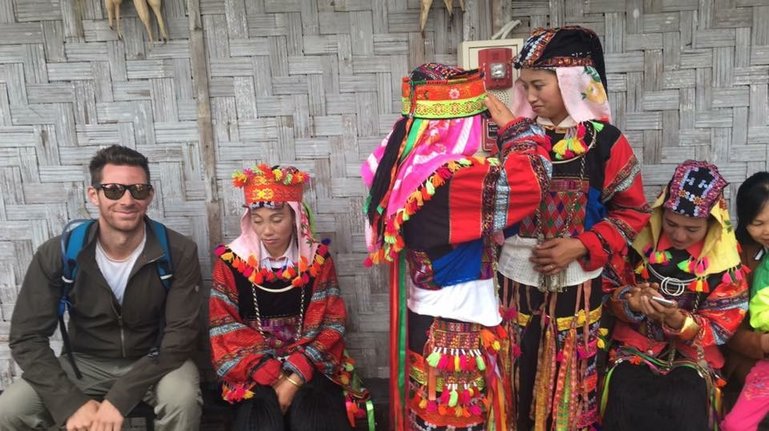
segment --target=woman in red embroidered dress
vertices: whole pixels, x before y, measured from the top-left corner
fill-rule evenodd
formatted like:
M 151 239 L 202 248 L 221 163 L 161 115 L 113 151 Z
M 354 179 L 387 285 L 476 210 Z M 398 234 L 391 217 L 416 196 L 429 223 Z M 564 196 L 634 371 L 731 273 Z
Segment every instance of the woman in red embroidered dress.
M 418 66 L 403 81 L 403 116 L 362 167 L 362 176 L 370 190 L 367 215 L 370 224 L 367 237 L 371 260 L 375 263 L 390 262 L 391 328 L 391 414 L 393 429 L 400 431 L 477 431 L 489 429 L 508 430 L 509 382 L 502 378 L 499 358 L 504 356 L 504 338 L 494 280 L 495 234 L 535 210 L 549 177 L 543 130 L 526 118 L 512 119 L 499 130 L 499 157 L 490 157 L 483 150 L 485 85 L 479 72 L 432 63 Z
M 602 399 L 603 429 L 614 431 L 700 431 L 717 428 L 717 412 L 720 402 L 720 387 L 724 382 L 717 374 L 725 361 L 719 349 L 738 328 L 747 308 L 747 287 L 735 236 L 722 194 L 726 182 L 715 166 L 704 162 L 688 161 L 678 166 L 670 183 L 654 204 L 651 219 L 635 240 L 622 280 L 618 286 L 607 280 L 608 288 L 613 290 L 608 306 L 617 319 L 612 335 L 611 361 L 613 365 L 606 377 Z
M 490 111 L 498 124 L 504 124 L 516 115 L 531 118 L 543 127 L 552 144 L 550 155 L 553 165 L 552 179 L 538 210 L 504 233 L 506 238 L 498 263 L 503 316 L 512 344 L 509 372 L 516 396 L 517 430 L 576 430 L 591 429 L 598 421 L 597 389 L 598 379 L 597 352 L 603 295 L 601 287 L 601 276 L 612 276 L 611 259 L 621 259 L 630 242 L 648 218 L 648 207 L 643 191 L 639 164 L 626 137 L 613 125 L 606 95 L 606 80 L 602 48 L 597 35 L 589 29 L 574 26 L 550 29 L 535 29 L 513 62 L 521 72 L 514 89 L 512 112 L 501 106 Z
M 217 248 L 213 272 L 213 287 L 210 299 L 210 337 L 214 367 L 223 384 L 223 399 L 238 404 L 235 429 L 247 431 L 322 430 L 349 430 L 357 409 L 355 401 L 367 396 L 359 389 L 350 386 L 358 381 L 352 378 L 352 362 L 344 353 L 344 340 L 346 313 L 337 282 L 334 264 L 326 245 L 317 241 L 311 229 L 308 210 L 302 203 L 302 188 L 309 175 L 292 167 L 280 168 L 261 165 L 233 174 L 233 185 L 244 189 L 246 209 L 241 220 L 241 235 L 228 245 Z M 345 413 L 345 394 L 348 402 Z

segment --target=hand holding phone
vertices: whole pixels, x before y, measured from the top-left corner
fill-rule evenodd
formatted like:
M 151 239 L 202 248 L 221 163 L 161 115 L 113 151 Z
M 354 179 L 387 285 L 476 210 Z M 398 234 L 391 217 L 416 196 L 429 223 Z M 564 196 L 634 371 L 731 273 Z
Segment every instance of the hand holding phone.
M 669 307 L 673 306 L 677 306 L 677 302 L 676 301 L 659 296 L 651 296 L 651 300 L 653 300 L 659 303 Z

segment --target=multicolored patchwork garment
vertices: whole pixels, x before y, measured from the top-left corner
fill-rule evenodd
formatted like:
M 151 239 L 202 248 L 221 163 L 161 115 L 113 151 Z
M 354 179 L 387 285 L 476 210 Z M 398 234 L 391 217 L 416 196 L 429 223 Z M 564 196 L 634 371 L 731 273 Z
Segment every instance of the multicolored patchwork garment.
M 553 163 L 552 179 L 538 210 L 504 233 L 506 238 L 499 260 L 500 293 L 505 327 L 509 335 L 510 355 L 504 362 L 516 399 L 512 400 L 516 413 L 515 426 L 520 430 L 574 430 L 593 429 L 599 418 L 597 398 L 599 373 L 598 354 L 603 294 L 600 276 L 612 276 L 615 262 L 621 262 L 629 244 L 648 218 L 649 209 L 643 191 L 639 164 L 626 137 L 610 123 L 610 111 L 606 96 L 602 49 L 596 33 L 580 27 L 535 30 L 514 61 L 517 67 L 554 70 L 568 116 L 556 126 L 548 118 L 536 117 L 528 103 L 522 83 L 517 81 L 513 113 L 534 118 L 545 129 L 552 146 L 550 153 Z M 529 259 L 539 243 L 556 238 L 577 238 L 588 253 L 571 263 L 558 275 L 545 276 L 536 271 Z
M 342 424 L 328 429 L 343 429 L 354 424 L 356 417 L 368 416 L 370 428 L 374 426 L 372 406 L 354 371 L 354 362 L 346 353 L 343 339 L 346 323 L 345 303 L 340 295 L 334 263 L 327 246 L 316 240 L 310 225 L 309 210 L 301 203 L 302 187 L 308 175 L 293 168 L 269 168 L 265 164 L 233 175 L 233 184 L 244 189 L 247 208 L 241 219 L 241 235 L 231 243 L 217 247 L 213 271 L 213 286 L 210 299 L 210 338 L 214 368 L 223 383 L 223 398 L 234 404 L 253 398 L 260 388 L 272 390 L 271 386 L 293 374 L 298 374 L 306 385 L 328 388 L 326 397 L 339 400 L 338 406 L 346 415 L 351 425 Z M 272 208 L 287 205 L 291 208 L 295 222 L 294 233 L 288 249 L 275 266 L 251 224 L 250 209 L 265 207 Z M 331 422 L 338 404 L 333 404 L 328 412 L 303 412 L 303 414 L 325 414 Z M 330 379 L 332 386 L 317 380 Z
M 484 133 L 483 100 L 485 90 L 479 73 L 436 64 L 426 64 L 414 70 L 404 82 L 404 116 L 362 167 L 362 175 L 370 191 L 367 211 L 369 226 L 367 236 L 371 263 L 390 263 L 391 272 L 391 415 L 395 430 L 457 430 L 508 429 L 510 383 L 502 378 L 500 363 L 506 343 L 494 285 L 495 233 L 521 220 L 538 206 L 550 175 L 543 130 L 528 119 L 518 118 L 500 130 L 500 157 L 488 157 L 480 148 Z

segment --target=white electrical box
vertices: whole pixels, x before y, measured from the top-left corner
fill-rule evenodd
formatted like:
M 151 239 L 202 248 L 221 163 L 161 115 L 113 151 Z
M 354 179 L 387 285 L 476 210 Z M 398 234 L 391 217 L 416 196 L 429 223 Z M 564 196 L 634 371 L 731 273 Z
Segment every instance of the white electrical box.
M 482 70 L 486 91 L 494 95 L 507 106 L 512 107 L 513 85 L 518 76 L 517 70 L 513 68 L 512 61 L 524 43 L 524 39 L 492 39 L 494 40 L 472 41 L 463 42 L 459 45 L 458 54 L 458 64 L 466 70 L 478 69 Z M 483 150 L 486 154 L 493 155 L 498 151 L 497 135 L 498 127 L 491 119 L 483 119 Z
M 465 69 L 483 69 L 487 86 L 487 91 L 495 95 L 508 106 L 511 106 L 513 84 L 518 75 L 518 71 L 512 67 L 512 60 L 518 53 L 525 40 L 520 39 L 503 39 L 461 42 L 458 49 L 458 65 Z

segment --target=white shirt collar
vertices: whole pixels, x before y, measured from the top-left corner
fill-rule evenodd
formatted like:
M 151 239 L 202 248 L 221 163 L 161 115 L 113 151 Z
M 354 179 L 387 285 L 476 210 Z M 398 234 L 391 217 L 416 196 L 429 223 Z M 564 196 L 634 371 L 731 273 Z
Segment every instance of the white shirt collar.
M 537 117 L 536 119 L 537 123 L 543 126 L 547 127 L 564 128 L 568 128 L 575 127 L 579 124 L 570 116 L 565 117 L 558 125 L 553 124 L 552 120 L 542 117 Z
M 297 262 L 298 247 L 293 237 L 289 244 L 289 246 L 282 255 L 276 258 L 272 257 L 260 240 L 260 254 L 261 258 L 260 265 L 263 267 L 268 267 L 274 269 L 284 268 L 294 264 Z

